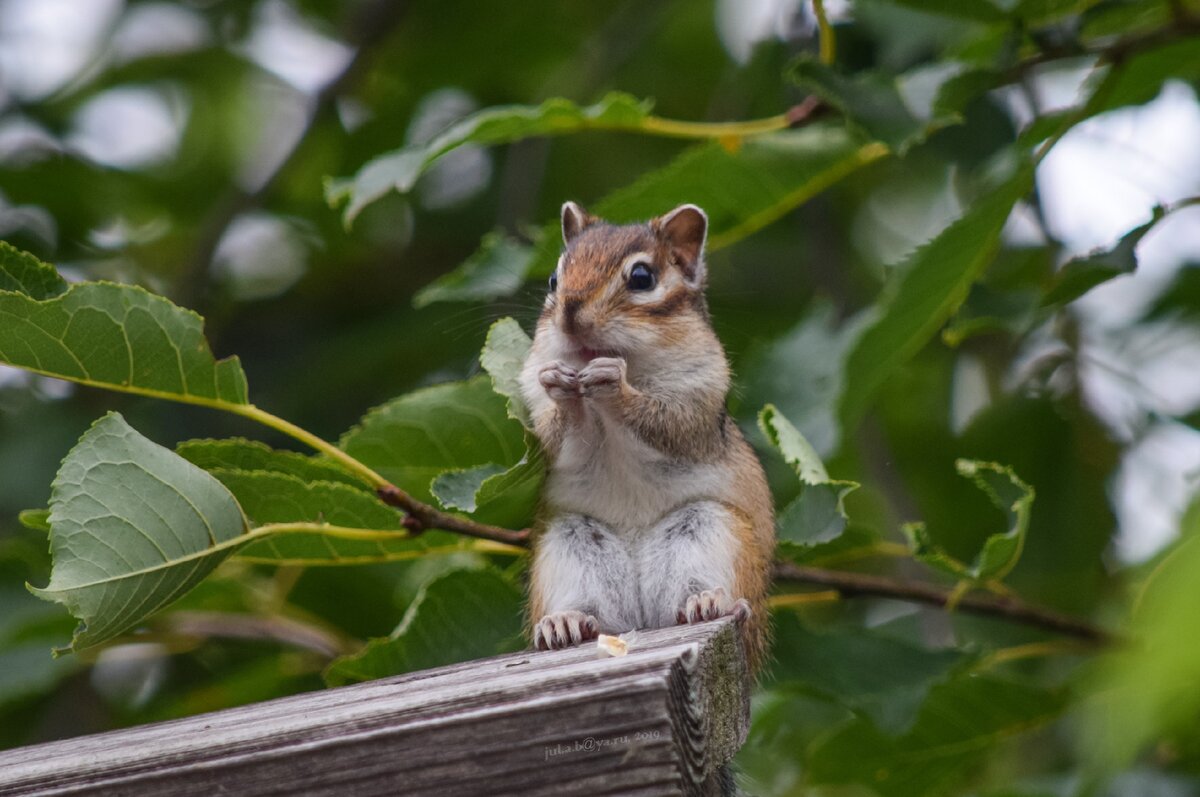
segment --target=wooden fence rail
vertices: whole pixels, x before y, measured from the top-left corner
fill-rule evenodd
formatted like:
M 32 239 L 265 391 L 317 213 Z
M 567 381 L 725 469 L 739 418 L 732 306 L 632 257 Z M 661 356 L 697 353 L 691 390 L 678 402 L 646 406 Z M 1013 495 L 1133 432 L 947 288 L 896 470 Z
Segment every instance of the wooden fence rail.
M 640 633 L 626 657 L 600 657 L 594 645 L 559 652 L 523 652 L 156 724 L 0 752 L 0 795 L 110 794 L 115 795 L 433 795 L 573 793 L 639 795 L 721 793 L 720 769 L 743 743 L 748 725 L 748 690 L 743 653 L 733 623 L 722 621 Z

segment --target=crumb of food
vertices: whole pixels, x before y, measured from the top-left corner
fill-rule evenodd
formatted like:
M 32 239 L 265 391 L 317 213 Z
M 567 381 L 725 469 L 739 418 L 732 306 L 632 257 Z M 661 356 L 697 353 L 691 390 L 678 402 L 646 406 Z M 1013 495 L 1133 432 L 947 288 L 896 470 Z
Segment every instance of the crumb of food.
M 628 641 L 621 636 L 614 636 L 603 634 L 599 634 L 597 638 L 597 646 L 598 650 L 610 656 L 623 656 L 627 654 L 629 646 Z

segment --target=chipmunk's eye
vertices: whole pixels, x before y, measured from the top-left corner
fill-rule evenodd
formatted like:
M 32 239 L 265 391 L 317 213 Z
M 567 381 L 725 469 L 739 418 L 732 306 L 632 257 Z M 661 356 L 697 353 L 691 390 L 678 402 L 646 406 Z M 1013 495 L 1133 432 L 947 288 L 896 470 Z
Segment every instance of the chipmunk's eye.
M 645 291 L 652 290 L 655 285 L 655 278 L 653 273 L 645 263 L 638 263 L 633 266 L 630 272 L 628 279 L 627 286 L 631 291 Z
M 550 275 L 548 284 L 549 290 L 552 294 L 556 290 L 558 282 L 557 272 L 555 272 Z

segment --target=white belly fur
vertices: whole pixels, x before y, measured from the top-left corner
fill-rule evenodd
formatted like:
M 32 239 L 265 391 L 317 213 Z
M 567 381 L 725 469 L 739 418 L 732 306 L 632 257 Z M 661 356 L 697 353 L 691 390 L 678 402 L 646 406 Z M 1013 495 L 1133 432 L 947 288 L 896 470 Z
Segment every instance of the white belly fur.
M 586 422 L 568 432 L 548 479 L 546 497 L 554 514 L 577 513 L 595 518 L 621 534 L 647 529 L 675 508 L 700 500 L 726 501 L 733 479 L 727 467 L 717 463 L 689 463 L 674 461 L 639 439 L 626 428 L 597 411 L 590 409 Z

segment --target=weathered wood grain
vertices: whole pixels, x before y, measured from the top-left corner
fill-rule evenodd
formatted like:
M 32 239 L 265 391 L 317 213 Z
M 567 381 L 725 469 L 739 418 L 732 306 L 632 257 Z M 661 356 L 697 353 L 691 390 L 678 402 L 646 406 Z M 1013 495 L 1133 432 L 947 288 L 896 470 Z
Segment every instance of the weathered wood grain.
M 558 652 L 524 652 L 157 724 L 0 752 L 0 795 L 298 795 L 434 795 L 575 793 L 641 795 L 720 793 L 718 770 L 743 743 L 748 726 L 748 690 L 743 653 L 734 625 L 726 620 L 640 633 L 627 656 L 599 658 L 594 645 Z

